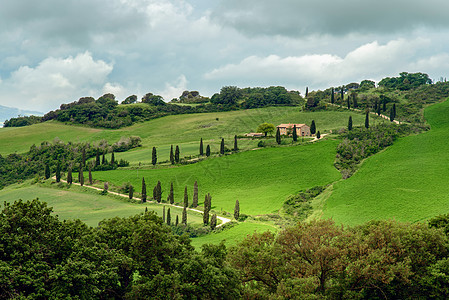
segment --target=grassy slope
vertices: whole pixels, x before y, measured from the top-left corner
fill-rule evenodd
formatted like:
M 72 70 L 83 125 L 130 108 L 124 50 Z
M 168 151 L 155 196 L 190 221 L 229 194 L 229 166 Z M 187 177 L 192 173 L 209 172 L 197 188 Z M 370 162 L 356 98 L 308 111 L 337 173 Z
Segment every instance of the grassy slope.
M 449 146 L 448 142 L 449 136 L 449 101 L 434 105 L 425 110 L 425 116 L 432 128 L 430 131 L 419 135 L 402 138 L 385 151 L 369 158 L 358 172 L 348 180 L 342 181 L 334 185 L 332 194 L 327 201 L 324 208 L 324 217 L 331 217 L 338 222 L 351 225 L 361 223 L 373 219 L 393 219 L 412 222 L 421 221 L 449 211 L 449 186 L 448 182 L 449 174 Z
M 136 191 L 140 191 L 142 176 L 146 179 L 148 195 L 158 180 L 162 182 L 164 192 L 163 197 L 167 197 L 169 185 L 172 180 L 175 186 L 175 201 L 182 201 L 185 184 L 191 194 L 194 181 L 198 180 L 201 203 L 206 192 L 211 193 L 213 206 L 215 210 L 233 211 L 235 200 L 239 198 L 241 213 L 253 215 L 271 213 L 278 210 L 287 196 L 306 188 L 330 183 L 338 179 L 340 175 L 333 165 L 337 141 L 329 140 L 324 140 L 317 143 L 301 146 L 270 148 L 244 152 L 222 157 L 213 158 L 191 165 L 162 169 L 122 170 L 99 172 L 94 172 L 93 176 L 96 180 L 107 181 L 120 185 L 128 181 L 132 183 Z
M 131 216 L 143 212 L 147 206 L 149 210 L 153 210 L 160 216 L 162 216 L 162 205 L 148 203 L 144 204 L 131 203 L 124 199 L 118 199 L 117 197 L 103 196 L 96 192 L 84 188 L 73 186 L 69 189 L 59 189 L 36 185 L 12 185 L 0 191 L 0 203 L 7 202 L 13 202 L 19 199 L 26 201 L 38 198 L 42 201 L 47 202 L 48 206 L 53 207 L 56 215 L 63 219 L 79 219 L 91 226 L 96 226 L 100 220 L 117 216 L 122 217 Z M 192 223 L 202 223 L 202 215 L 188 212 L 188 221 Z M 172 207 L 171 210 L 172 221 L 178 214 L 180 219 L 182 214 L 182 209 Z

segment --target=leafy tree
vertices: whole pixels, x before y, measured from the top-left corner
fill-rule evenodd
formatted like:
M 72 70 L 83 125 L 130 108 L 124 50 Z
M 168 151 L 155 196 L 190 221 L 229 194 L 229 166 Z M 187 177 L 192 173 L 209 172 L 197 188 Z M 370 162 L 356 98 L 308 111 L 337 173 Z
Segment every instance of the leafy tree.
M 175 162 L 178 163 L 180 162 L 180 150 L 178 145 L 176 145 L 175 152 Z
M 211 145 L 207 145 L 206 150 L 206 156 L 209 157 L 211 153 L 210 146 Z
M 387 100 L 385 98 L 383 101 L 383 108 L 382 109 L 384 113 L 387 109 L 386 106 L 386 104 Z
M 184 195 L 184 203 L 183 201 L 184 207 L 188 207 L 188 197 L 187 186 L 185 186 Z
M 185 207 L 183 208 L 182 217 L 182 224 L 187 225 L 187 208 Z
M 316 136 L 317 139 L 320 139 L 321 136 L 320 131 L 317 131 Z
M 273 134 L 275 130 L 275 126 L 273 124 L 269 123 L 263 123 L 259 125 L 257 129 L 257 132 L 266 134 L 265 135 L 265 138 L 268 134 L 272 135 Z
M 312 135 L 316 133 L 316 127 L 315 122 L 316 121 L 312 120 L 310 128 L 310 132 Z
M 50 170 L 50 168 L 48 164 L 46 164 L 45 167 L 45 179 L 49 179 L 51 175 Z
M 145 181 L 143 176 L 142 181 L 142 185 L 141 196 L 141 200 L 142 202 L 146 202 L 147 197 L 146 190 L 146 186 Z
M 201 137 L 200 142 L 199 151 L 199 155 L 202 156 L 204 155 L 203 146 L 203 141 Z
M 211 217 L 210 223 L 210 227 L 213 231 L 216 228 L 217 224 L 217 215 L 215 214 L 214 213 Z
M 370 80 L 363 80 L 360 85 L 360 89 L 365 90 L 373 88 L 375 88 L 375 82 Z
M 59 183 L 61 178 L 61 168 L 59 160 L 57 163 L 56 170 L 56 182 Z
M 369 112 L 366 112 L 365 123 L 365 128 L 368 129 L 369 127 Z
M 130 95 L 132 96 L 128 96 L 125 100 L 120 103 L 122 104 L 132 104 L 137 102 L 137 96 L 135 95 Z
M 233 151 L 236 151 L 234 152 L 238 151 L 238 146 L 237 135 L 235 135 L 234 138 L 234 146 Z
M 224 138 L 222 138 L 220 146 L 220 154 L 223 155 L 225 151 Z
M 292 136 L 293 140 L 294 141 L 296 142 L 298 137 L 297 134 L 297 132 L 296 123 L 293 128 Z
M 153 166 L 155 166 L 157 162 L 157 154 L 156 147 L 153 147 L 152 150 L 152 162 Z
M 173 182 L 171 182 L 170 189 L 169 200 L 170 204 L 174 204 L 174 195 Z
M 234 211 L 234 218 L 237 220 L 239 220 L 240 213 L 240 209 L 239 202 L 237 199 L 235 204 Z
M 277 144 L 281 144 L 281 139 L 280 130 L 281 129 L 277 128 L 276 136 L 276 140 Z
M 129 199 L 133 199 L 134 187 L 131 185 L 129 186 L 129 190 L 128 195 Z
M 70 165 L 67 172 L 67 182 L 68 184 L 72 184 L 73 179 L 72 178 L 72 169 Z
M 145 103 L 150 104 L 156 106 L 165 106 L 166 104 L 163 99 L 163 97 L 159 95 L 155 95 L 151 93 L 147 93 L 142 99 L 142 103 Z
M 172 165 L 173 163 L 174 165 L 175 161 L 173 150 L 173 145 L 171 145 L 170 154 L 170 161 Z
M 221 104 L 229 106 L 235 105 L 242 95 L 241 91 L 238 87 L 234 86 L 226 86 L 222 87 L 219 94 L 215 95 L 211 98 L 211 102 L 215 104 Z
M 197 181 L 195 181 L 193 190 L 193 194 L 192 207 L 196 208 L 198 205 L 198 186 Z
M 348 125 L 348 129 L 349 131 L 352 130 L 353 127 L 352 116 L 349 116 Z

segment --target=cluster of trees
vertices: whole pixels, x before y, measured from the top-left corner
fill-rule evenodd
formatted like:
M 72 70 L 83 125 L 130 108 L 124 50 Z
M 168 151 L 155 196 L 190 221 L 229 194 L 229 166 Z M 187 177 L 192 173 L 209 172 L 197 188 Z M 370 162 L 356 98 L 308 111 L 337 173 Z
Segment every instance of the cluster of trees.
M 42 117 L 38 116 L 32 116 L 21 116 L 7 120 L 4 122 L 3 127 L 20 127 L 27 126 L 39 123 L 42 121 Z
M 381 80 L 378 84 L 378 86 L 387 88 L 403 90 L 407 90 L 414 89 L 422 85 L 432 84 L 432 81 L 427 74 L 421 73 L 413 73 L 401 72 L 399 77 L 387 77 Z

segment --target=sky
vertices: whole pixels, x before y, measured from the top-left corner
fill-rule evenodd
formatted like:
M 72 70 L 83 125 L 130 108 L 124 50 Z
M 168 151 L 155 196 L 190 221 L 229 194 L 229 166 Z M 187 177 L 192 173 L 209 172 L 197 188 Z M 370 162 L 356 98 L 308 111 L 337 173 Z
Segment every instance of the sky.
M 401 72 L 424 72 L 435 80 L 449 76 L 449 1 L 445 0 L 279 0 L 275 1 L 253 0 L 63 0 L 0 0 L 0 105 L 45 112 L 59 108 L 60 104 L 72 102 L 86 96 L 97 98 L 106 93 L 113 93 L 120 102 L 133 93 L 140 98 L 148 92 L 161 95 L 168 101 L 181 95 L 184 90 L 194 90 L 205 96 L 211 96 L 225 86 L 251 87 L 260 86 L 281 86 L 304 93 L 306 88 L 316 90 L 369 79 L 377 82 L 386 76 L 396 76 Z

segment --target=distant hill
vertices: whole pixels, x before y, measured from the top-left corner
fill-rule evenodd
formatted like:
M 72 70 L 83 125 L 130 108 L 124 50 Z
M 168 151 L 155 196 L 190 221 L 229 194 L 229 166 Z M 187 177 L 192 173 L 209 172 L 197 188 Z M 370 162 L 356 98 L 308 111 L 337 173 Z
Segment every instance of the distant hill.
M 23 110 L 16 108 L 8 107 L 0 105 L 0 127 L 3 126 L 3 122 L 11 118 L 16 117 L 20 115 L 22 116 L 26 116 L 33 115 L 42 116 L 43 114 L 42 112 L 32 111 Z

